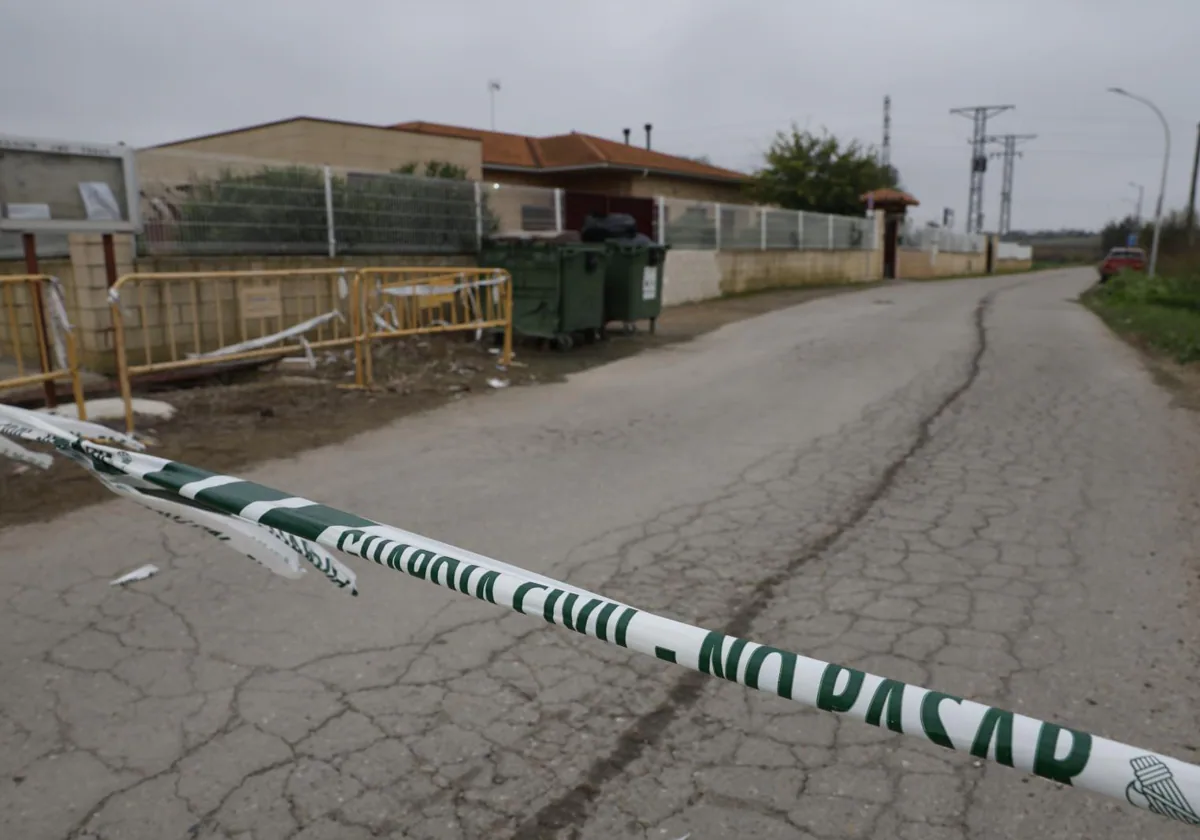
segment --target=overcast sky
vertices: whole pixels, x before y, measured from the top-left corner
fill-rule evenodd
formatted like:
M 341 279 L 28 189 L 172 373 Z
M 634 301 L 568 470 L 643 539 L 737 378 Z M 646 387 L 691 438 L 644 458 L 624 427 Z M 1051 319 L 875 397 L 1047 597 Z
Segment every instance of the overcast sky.
M 882 98 L 893 100 L 892 155 L 907 188 L 922 201 L 917 218 L 937 218 L 943 205 L 955 208 L 960 229 L 967 203 L 970 121 L 947 113 L 951 107 L 1009 103 L 1018 107 L 992 120 L 989 133 L 1035 133 L 1015 171 L 1013 228 L 1094 226 L 1134 208 L 1132 180 L 1146 185 L 1146 214 L 1152 213 L 1161 169 L 1163 133 L 1151 110 L 1104 90 L 1114 84 L 1151 98 L 1164 110 L 1174 135 L 1166 206 L 1185 205 L 1200 104 L 1200 0 L 909 0 L 506 0 L 202 0 L 0 0 L 0 133 L 146 145 L 300 114 L 380 124 L 414 119 L 488 127 L 488 78 L 498 78 L 497 129 L 545 135 L 576 130 L 620 139 L 622 127 L 654 123 L 654 147 L 751 171 L 776 130 L 793 123 L 876 144 L 881 140 Z M 997 221 L 1001 172 L 995 161 L 986 182 L 985 227 Z

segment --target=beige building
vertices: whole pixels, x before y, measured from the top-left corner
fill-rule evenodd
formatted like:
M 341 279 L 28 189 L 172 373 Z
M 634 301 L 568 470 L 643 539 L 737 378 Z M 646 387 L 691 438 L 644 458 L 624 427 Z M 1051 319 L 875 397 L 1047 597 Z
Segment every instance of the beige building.
M 213 173 L 196 171 L 208 167 L 203 158 L 210 156 L 238 157 L 318 166 L 329 165 L 344 169 L 387 172 L 405 165 L 439 161 L 461 167 L 470 179 L 479 180 L 482 176 L 481 142 L 471 139 L 437 136 L 370 125 L 305 117 L 289 119 L 186 139 L 139 150 L 137 154 L 140 179 L 145 183 L 184 181 L 198 174 L 214 174 L 229 165 L 218 158 L 212 158 Z
M 433 137 L 452 137 L 477 140 L 482 145 L 482 167 L 485 180 L 502 184 L 519 184 L 619 196 L 646 197 L 664 196 L 707 201 L 747 203 L 745 188 L 750 179 L 747 174 L 711 165 L 703 162 L 579 132 L 545 137 L 535 137 L 422 122 L 405 122 L 393 127 L 399 130 L 421 133 Z
M 653 199 L 658 196 L 704 202 L 749 203 L 746 193 L 749 175 L 695 160 L 577 132 L 540 138 L 423 122 L 410 122 L 387 127 L 303 117 L 294 118 L 191 138 L 139 150 L 137 158 L 149 238 L 173 235 L 158 229 L 177 220 L 176 209 L 192 185 L 228 172 L 251 174 L 265 164 L 330 166 L 340 174 L 350 170 L 388 172 L 406 165 L 437 161 L 459 167 L 471 179 L 488 185 L 488 208 L 502 230 L 552 230 L 559 221 L 566 230 L 577 230 L 590 213 L 619 212 L 633 215 L 642 231 L 650 233 L 657 227 Z M 530 186 L 541 190 L 502 190 L 503 186 Z

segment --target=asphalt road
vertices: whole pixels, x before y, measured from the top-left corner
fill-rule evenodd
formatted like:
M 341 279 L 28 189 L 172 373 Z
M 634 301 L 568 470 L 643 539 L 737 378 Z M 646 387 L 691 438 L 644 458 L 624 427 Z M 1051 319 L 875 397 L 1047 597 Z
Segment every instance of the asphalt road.
M 1013 277 L 892 287 L 825 299 L 728 326 L 702 338 L 591 370 L 564 383 L 461 402 L 349 442 L 255 470 L 252 478 L 557 577 L 655 612 L 1003 707 L 1200 761 L 1200 563 L 1196 562 L 1200 426 L 1075 298 L 1092 279 L 1085 270 Z M 0 536 L 0 834 L 27 840 L 466 838 L 902 838 L 1185 838 L 1196 831 L 1107 800 L 633 654 L 360 562 L 357 600 L 316 578 L 282 581 L 203 536 L 121 501 Z M 119 590 L 107 581 L 146 562 L 163 568 L 158 576 Z

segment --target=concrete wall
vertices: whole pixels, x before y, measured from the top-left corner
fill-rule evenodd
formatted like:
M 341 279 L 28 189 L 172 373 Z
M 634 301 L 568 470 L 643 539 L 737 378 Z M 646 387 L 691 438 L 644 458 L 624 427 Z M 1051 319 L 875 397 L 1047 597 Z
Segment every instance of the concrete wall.
M 434 159 L 464 167 L 468 178 L 478 180 L 482 174 L 481 144 L 478 140 L 430 135 L 369 126 L 307 119 L 289 121 L 176 143 L 166 147 L 143 149 L 136 153 L 141 181 L 185 182 L 195 175 L 213 176 L 223 169 L 219 162 L 207 163 L 197 158 L 207 154 L 246 157 L 318 166 L 322 165 L 385 172 L 409 163 L 423 163 Z
M 882 251 L 784 251 L 728 251 L 672 250 L 668 252 L 664 275 L 664 304 L 668 306 L 734 294 L 811 285 L 848 284 L 877 281 L 882 278 Z
M 967 254 L 903 249 L 898 249 L 897 254 L 897 275 L 899 279 L 914 280 L 980 274 L 986 272 L 986 253 Z
M 1006 273 L 1028 271 L 1032 268 L 1032 259 L 996 259 L 995 268 L 996 273 Z
M 722 274 L 717 252 L 698 250 L 669 250 L 667 255 L 664 271 L 663 304 L 668 306 L 720 297 L 722 293 Z

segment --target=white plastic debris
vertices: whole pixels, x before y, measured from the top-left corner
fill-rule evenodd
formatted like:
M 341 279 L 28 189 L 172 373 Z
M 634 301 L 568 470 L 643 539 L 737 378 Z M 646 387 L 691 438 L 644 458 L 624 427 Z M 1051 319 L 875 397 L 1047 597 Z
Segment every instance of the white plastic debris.
M 102 398 L 85 401 L 89 421 L 102 421 L 123 420 L 125 415 L 123 399 L 117 398 Z M 140 398 L 133 398 L 132 408 L 135 415 L 166 421 L 172 418 L 176 412 L 175 407 L 165 401 Z M 78 419 L 78 407 L 73 403 L 66 403 L 51 409 L 40 409 L 40 411 L 59 417 Z
M 19 462 L 20 466 L 13 473 L 18 474 L 27 470 L 29 466 L 35 466 L 42 470 L 49 469 L 53 462 L 53 457 L 48 454 L 31 451 L 11 440 L 0 437 L 0 456 Z
M 156 566 L 151 564 L 147 564 L 124 575 L 110 582 L 110 586 L 118 586 L 146 579 L 158 573 L 160 569 Z
M 509 381 L 493 377 L 487 380 L 487 384 L 491 387 L 497 389 L 505 388 L 509 386 Z

